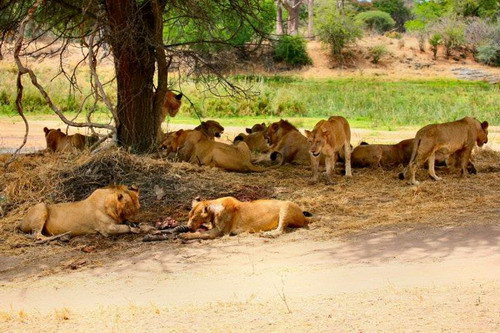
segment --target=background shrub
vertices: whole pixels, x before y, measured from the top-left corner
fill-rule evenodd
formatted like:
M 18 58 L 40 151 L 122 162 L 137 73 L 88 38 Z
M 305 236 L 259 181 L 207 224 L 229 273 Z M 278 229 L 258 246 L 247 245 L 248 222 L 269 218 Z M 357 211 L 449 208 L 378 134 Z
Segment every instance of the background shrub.
M 439 33 L 435 33 L 430 37 L 429 42 L 430 46 L 431 44 L 431 49 L 433 53 L 433 58 L 436 59 L 437 55 L 438 47 L 442 42 L 442 38 L 440 34 Z
M 430 30 L 431 32 L 440 33 L 442 37 L 442 42 L 445 48 L 445 54 L 447 58 L 451 55 L 451 51 L 460 47 L 465 46 L 465 29 L 466 25 L 463 19 L 456 16 L 448 16 L 440 19 L 431 26 Z
M 410 9 L 405 5 L 405 0 L 377 0 L 373 2 L 373 6 L 379 10 L 390 14 L 390 15 L 396 24 L 396 28 L 400 31 L 404 31 L 404 23 L 411 18 L 412 14 Z
M 367 11 L 356 15 L 355 19 L 362 24 L 366 28 L 370 30 L 375 31 L 382 33 L 391 29 L 395 26 L 395 22 L 389 14 L 385 12 L 381 11 Z
M 348 12 L 340 13 L 335 7 L 326 2 L 319 5 L 316 11 L 316 30 L 319 40 L 329 46 L 332 57 L 342 62 L 342 52 L 345 47 L 355 42 L 357 39 L 362 37 L 363 33 L 361 27 Z
M 374 47 L 370 48 L 370 53 L 372 57 L 372 62 L 375 64 L 377 64 L 381 58 L 389 53 L 385 45 L 381 44 L 380 45 L 372 46 Z
M 274 60 L 280 62 L 284 62 L 289 65 L 294 66 L 301 66 L 313 63 L 307 53 L 305 40 L 301 37 L 297 36 L 289 36 L 285 35 L 280 38 L 277 42 L 275 46 L 274 53 Z
M 495 66 L 500 66 L 500 46 L 492 43 L 491 44 L 487 44 L 477 47 L 477 53 L 476 58 L 478 61 L 488 65 Z

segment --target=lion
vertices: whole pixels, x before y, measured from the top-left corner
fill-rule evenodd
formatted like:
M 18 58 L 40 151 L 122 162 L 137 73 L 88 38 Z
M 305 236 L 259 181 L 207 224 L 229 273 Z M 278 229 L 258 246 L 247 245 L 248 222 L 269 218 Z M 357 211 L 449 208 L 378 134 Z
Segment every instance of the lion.
M 183 95 L 182 93 L 176 94 L 171 91 L 167 91 L 162 109 L 161 117 L 162 121 L 160 122 L 163 122 L 168 114 L 171 117 L 175 117 L 179 110 L 182 104 L 181 98 L 182 100 Z
M 212 239 L 226 235 L 237 234 L 247 232 L 252 233 L 265 231 L 267 236 L 275 237 L 283 233 L 287 227 L 307 227 L 309 221 L 308 217 L 313 216 L 308 212 L 304 211 L 296 204 L 290 201 L 272 200 L 259 200 L 248 202 L 242 202 L 233 197 L 224 197 L 214 200 L 201 200 L 197 197 L 192 203 L 192 208 L 189 214 L 189 220 L 187 225 L 191 232 L 183 234 L 180 237 L 187 240 L 192 239 Z M 196 232 L 205 223 L 210 224 L 211 228 L 206 231 Z
M 251 154 L 250 150 L 245 142 L 238 142 L 232 145 L 227 144 L 210 140 L 203 136 L 194 146 L 194 149 L 191 157 L 189 161 L 191 163 L 216 167 L 229 171 L 242 172 L 262 172 L 266 170 L 265 168 L 251 164 Z
M 209 121 L 202 121 L 201 124 L 194 128 L 194 130 L 197 130 L 202 132 L 208 137 L 212 139 L 215 137 L 220 138 L 224 131 L 224 127 L 220 125 L 220 123 L 216 121 L 212 120 L 207 120 Z
M 410 173 L 410 183 L 416 185 L 420 183 L 415 179 L 416 169 L 428 161 L 428 171 L 431 178 L 437 181 L 443 179 L 435 174 L 435 166 L 436 152 L 440 152 L 447 155 L 453 155 L 460 167 L 462 177 L 467 177 L 467 167 L 470 160 L 472 151 L 476 144 L 481 147 L 488 142 L 488 127 L 489 125 L 487 121 L 481 122 L 469 116 L 459 120 L 447 123 L 427 125 L 418 131 L 415 137 L 411 159 L 404 173 L 400 174 L 400 178 L 404 179 L 408 172 Z
M 310 153 L 313 172 L 312 182 L 315 183 L 319 180 L 319 172 L 320 158 L 322 154 L 325 156 L 325 161 L 327 177 L 327 183 L 333 183 L 333 173 L 338 153 L 343 149 L 345 162 L 345 176 L 352 177 L 351 164 L 351 149 L 350 140 L 351 136 L 350 127 L 346 119 L 340 116 L 332 116 L 327 121 L 323 120 L 318 122 L 312 131 L 305 131 L 308 140 L 310 145 Z
M 270 156 L 271 160 L 275 161 L 281 155 L 281 160 L 279 165 L 283 165 L 285 163 L 290 163 L 302 165 L 307 165 L 310 163 L 309 150 L 309 144 L 306 137 L 294 126 L 285 120 L 282 119 L 278 122 L 273 123 L 264 131 L 264 136 L 272 152 Z
M 257 153 L 265 153 L 269 151 L 269 147 L 266 140 L 264 136 L 264 132 L 267 128 L 264 123 L 260 124 L 256 124 L 251 128 L 246 128 L 246 131 L 248 134 L 241 133 L 234 138 L 233 143 L 238 143 L 236 142 L 242 141 L 246 143 L 251 151 Z
M 368 144 L 363 142 L 352 150 L 351 159 L 352 167 L 357 168 L 369 167 L 373 168 L 384 167 L 394 167 L 400 165 L 407 165 L 411 157 L 414 139 L 407 139 L 399 142 L 399 143 L 391 145 L 385 144 Z
M 47 150 L 51 152 L 67 152 L 75 150 L 83 150 L 90 147 L 98 141 L 99 137 L 94 134 L 91 136 L 86 136 L 78 133 L 71 135 L 67 135 L 60 130 L 62 129 L 49 129 L 46 127 L 44 127 L 44 131 L 47 145 Z
M 95 190 L 92 194 L 82 201 L 54 204 L 39 203 L 29 209 L 27 213 L 19 224 L 18 229 L 26 233 L 34 233 L 36 239 L 42 239 L 49 235 L 56 235 L 69 232 L 72 236 L 99 233 L 105 236 L 132 232 L 137 233 L 140 229 L 132 227 L 123 223 L 136 214 L 140 208 L 138 187 L 133 186 L 129 187 L 122 185 L 116 185 Z

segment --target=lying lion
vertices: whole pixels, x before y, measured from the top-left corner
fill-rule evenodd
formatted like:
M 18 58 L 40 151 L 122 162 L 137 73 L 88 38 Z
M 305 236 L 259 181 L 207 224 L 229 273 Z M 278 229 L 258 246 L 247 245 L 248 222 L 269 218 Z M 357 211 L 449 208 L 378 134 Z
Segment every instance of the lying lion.
M 17 228 L 26 233 L 34 233 L 37 239 L 42 239 L 47 235 L 56 235 L 68 232 L 73 236 L 88 234 L 99 233 L 105 236 L 139 231 L 139 229 L 122 224 L 137 213 L 140 207 L 139 198 L 139 190 L 133 186 L 129 188 L 123 185 L 117 185 L 95 190 L 90 196 L 81 201 L 67 203 L 53 204 L 40 203 L 32 207 L 27 213 Z
M 467 166 L 471 158 L 472 151 L 476 144 L 480 147 L 488 142 L 488 127 L 489 125 L 487 121 L 481 122 L 474 118 L 466 117 L 462 119 L 452 122 L 428 125 L 419 130 L 416 135 L 411 158 L 409 164 L 404 173 L 399 176 L 403 179 L 409 171 L 410 175 L 410 183 L 415 185 L 419 183 L 415 178 L 416 170 L 427 161 L 429 174 L 433 180 L 442 180 L 435 174 L 435 161 L 437 152 L 443 152 L 447 155 L 453 155 L 460 167 L 462 177 L 467 176 Z
M 200 131 L 206 135 L 208 137 L 212 139 L 215 137 L 220 138 L 224 131 L 224 127 L 218 122 L 213 120 L 210 120 L 206 121 L 202 121 L 201 124 L 194 128 L 194 130 L 196 130 Z
M 350 142 L 351 134 L 349 125 L 346 119 L 340 116 L 332 116 L 327 121 L 323 120 L 318 122 L 312 131 L 305 131 L 310 145 L 311 162 L 313 171 L 313 177 L 312 182 L 317 183 L 319 176 L 320 155 L 325 155 L 325 161 L 327 178 L 327 182 L 333 183 L 333 174 L 337 157 L 340 151 L 344 150 L 345 168 L 345 176 L 352 176 L 351 165 L 351 147 Z
M 290 201 L 272 200 L 258 200 L 250 202 L 242 202 L 233 197 L 225 197 L 213 200 L 206 200 L 202 201 L 197 197 L 192 203 L 192 208 L 189 214 L 188 228 L 193 232 L 180 235 L 184 239 L 212 239 L 226 235 L 237 234 L 247 232 L 253 233 L 263 231 L 268 231 L 267 235 L 272 236 L 276 236 L 282 234 L 287 227 L 306 227 L 309 221 L 307 217 L 313 216 L 309 213 L 304 211 L 296 204 Z M 211 228 L 206 231 L 196 232 L 203 224 L 210 224 Z
M 62 129 L 49 129 L 45 126 L 43 130 L 44 130 L 47 147 L 47 150 L 51 152 L 67 152 L 75 150 L 83 150 L 90 147 L 97 142 L 99 138 L 97 135 L 87 136 L 78 133 L 71 135 L 67 135 L 60 130 Z
M 251 128 L 246 128 L 246 131 L 248 134 L 241 133 L 235 137 L 233 143 L 238 143 L 236 142 L 242 141 L 246 143 L 251 151 L 257 153 L 265 153 L 269 151 L 269 147 L 265 138 L 264 133 L 267 128 L 264 123 L 260 124 L 256 124 Z
M 261 172 L 266 169 L 251 164 L 251 154 L 247 145 L 243 141 L 232 145 L 213 141 L 199 131 L 186 131 L 181 129 L 169 135 L 162 145 L 162 148 L 168 153 L 176 152 L 181 160 L 195 164 L 204 165 L 221 168 L 228 171 L 245 172 L 253 171 L 254 172 Z
M 211 120 L 203 122 L 193 130 L 183 130 L 164 134 L 160 144 L 160 149 L 165 150 L 167 154 L 173 153 L 177 153 L 177 159 L 181 161 L 188 162 L 193 154 L 195 144 L 203 137 L 213 140 L 216 137 L 220 137 L 224 130 L 224 129 L 218 122 Z
M 363 142 L 358 146 L 353 149 L 351 156 L 352 167 L 358 168 L 369 167 L 373 168 L 384 167 L 394 167 L 400 165 L 407 165 L 411 157 L 414 139 L 407 139 L 393 145 L 387 144 L 367 144 Z
M 281 119 L 281 120 L 270 125 L 264 133 L 264 136 L 268 143 L 272 152 L 270 156 L 271 160 L 275 161 L 278 157 L 282 157 L 279 164 L 290 163 L 304 165 L 309 165 L 310 161 L 309 152 L 309 144 L 306 137 L 294 126 L 285 120 Z

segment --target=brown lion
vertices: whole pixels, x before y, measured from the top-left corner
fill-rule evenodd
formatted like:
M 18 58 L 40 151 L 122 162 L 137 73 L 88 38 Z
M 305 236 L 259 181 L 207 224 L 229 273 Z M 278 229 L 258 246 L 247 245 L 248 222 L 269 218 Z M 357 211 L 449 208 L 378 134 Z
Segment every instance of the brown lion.
M 213 239 L 224 235 L 237 234 L 247 232 L 252 233 L 266 231 L 268 236 L 276 236 L 282 234 L 287 227 L 306 227 L 309 221 L 307 217 L 313 216 L 309 213 L 304 211 L 296 204 L 290 201 L 272 200 L 258 200 L 250 202 L 242 202 L 233 197 L 224 197 L 213 200 L 201 200 L 197 197 L 192 203 L 192 208 L 189 215 L 188 227 L 192 232 L 180 235 L 184 239 Z M 195 232 L 204 224 L 211 224 L 211 229 L 201 232 Z
M 476 144 L 480 147 L 488 142 L 488 127 L 489 125 L 487 121 L 481 122 L 474 118 L 466 117 L 465 118 L 452 122 L 428 125 L 419 130 L 416 134 L 411 158 L 408 166 L 403 174 L 400 174 L 400 178 L 404 179 L 408 171 L 410 174 L 410 183 L 416 185 L 419 183 L 415 178 L 416 170 L 427 161 L 429 174 L 433 180 L 442 180 L 435 174 L 435 164 L 436 154 L 438 151 L 446 155 L 451 155 L 458 161 L 463 178 L 467 176 L 467 166 L 471 158 L 472 151 Z
M 181 98 L 182 100 L 183 95 L 182 93 L 176 94 L 171 91 L 167 91 L 165 98 L 161 116 L 162 121 L 162 123 L 168 114 L 171 117 L 175 117 L 179 110 L 182 104 Z
M 53 152 L 67 152 L 75 150 L 83 150 L 90 147 L 98 141 L 98 136 L 94 134 L 91 136 L 86 136 L 78 133 L 71 135 L 67 135 L 60 130 L 62 129 L 49 129 L 45 126 L 43 130 L 44 130 L 47 147 L 47 150 Z
M 215 137 L 220 138 L 224 131 L 224 127 L 218 122 L 213 120 L 209 120 L 207 121 L 202 121 L 201 124 L 194 128 L 194 130 L 197 130 L 202 132 L 208 137 L 212 139 Z
M 233 143 L 238 143 L 236 142 L 242 141 L 246 143 L 251 151 L 257 153 L 265 153 L 269 151 L 269 147 L 265 138 L 264 133 L 267 128 L 264 123 L 260 124 L 256 124 L 251 128 L 246 128 L 246 131 L 248 134 L 241 133 L 235 137 Z
M 296 164 L 307 165 L 310 163 L 309 150 L 309 144 L 306 137 L 294 126 L 285 120 L 281 119 L 280 121 L 271 124 L 264 133 L 264 136 L 268 143 L 272 152 L 270 156 L 271 160 L 275 161 L 278 157 L 282 157 L 279 165 L 283 165 L 285 163 L 292 163 Z
M 99 233 L 105 236 L 139 231 L 139 229 L 122 224 L 137 213 L 140 207 L 139 198 L 139 191 L 135 186 L 129 187 L 122 185 L 117 185 L 95 190 L 90 196 L 81 201 L 67 203 L 53 204 L 40 203 L 32 207 L 27 213 L 17 228 L 26 233 L 34 233 L 37 239 L 42 239 L 46 236 L 62 234 L 68 232 L 73 236 L 88 234 Z
M 350 127 L 346 119 L 340 116 L 332 116 L 327 121 L 323 120 L 318 122 L 312 131 L 305 131 L 310 145 L 310 153 L 313 172 L 312 182 L 317 182 L 319 177 L 319 168 L 321 155 L 325 155 L 325 160 L 327 179 L 328 184 L 333 182 L 333 173 L 338 153 L 343 149 L 345 162 L 345 176 L 352 176 L 351 165 L 351 149 L 350 140 L 351 136 Z
M 368 144 L 363 142 L 358 146 L 353 149 L 351 156 L 352 167 L 358 168 L 369 167 L 373 168 L 384 167 L 395 167 L 399 165 L 407 165 L 411 157 L 414 139 L 407 139 L 393 145 L 381 144 Z

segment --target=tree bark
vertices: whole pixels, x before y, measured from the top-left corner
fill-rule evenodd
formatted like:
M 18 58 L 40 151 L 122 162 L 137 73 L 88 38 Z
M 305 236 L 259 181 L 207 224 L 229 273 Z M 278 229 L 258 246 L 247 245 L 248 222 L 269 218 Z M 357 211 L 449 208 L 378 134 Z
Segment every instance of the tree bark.
M 282 5 L 280 0 L 276 0 L 277 11 L 276 22 L 276 35 L 281 36 L 284 34 L 283 19 L 283 10 Z
M 308 0 L 308 20 L 307 37 L 311 39 L 315 38 L 314 37 L 314 0 Z
M 292 0 L 292 5 L 289 9 L 288 12 L 289 16 L 288 25 L 288 33 L 291 35 L 296 35 L 298 34 L 299 24 L 299 19 L 300 5 L 302 1 L 303 0 Z
M 157 34 L 156 16 L 152 7 L 151 3 L 138 7 L 135 0 L 106 0 L 107 13 L 109 24 L 109 39 L 114 57 L 117 85 L 117 102 L 116 113 L 118 118 L 117 137 L 118 144 L 128 148 L 135 153 L 144 153 L 152 151 L 157 145 L 157 137 L 161 123 L 160 116 L 161 108 L 155 106 L 162 102 L 164 97 L 156 95 L 153 85 L 155 66 L 158 54 L 152 41 L 156 40 Z M 162 83 L 161 91 L 166 91 Z

